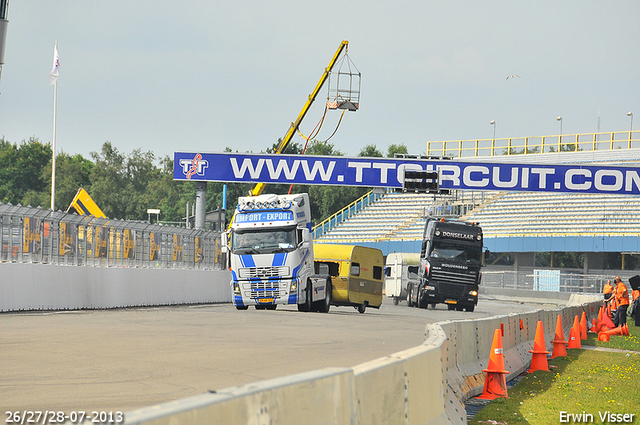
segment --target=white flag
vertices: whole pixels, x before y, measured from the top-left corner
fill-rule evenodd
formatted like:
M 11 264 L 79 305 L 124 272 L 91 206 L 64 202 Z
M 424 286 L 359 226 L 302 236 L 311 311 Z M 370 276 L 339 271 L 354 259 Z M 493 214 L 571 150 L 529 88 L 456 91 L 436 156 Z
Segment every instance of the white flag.
M 59 68 L 60 68 L 58 52 L 57 47 L 57 42 L 54 48 L 53 68 L 49 75 L 50 83 L 50 85 L 55 85 L 57 81 L 57 79 L 60 73 L 59 72 Z

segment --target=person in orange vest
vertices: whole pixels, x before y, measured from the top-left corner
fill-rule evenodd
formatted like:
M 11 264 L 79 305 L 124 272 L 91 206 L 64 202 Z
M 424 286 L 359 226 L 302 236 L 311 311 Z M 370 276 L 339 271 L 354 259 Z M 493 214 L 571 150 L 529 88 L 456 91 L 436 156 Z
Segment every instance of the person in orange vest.
M 627 287 L 621 281 L 619 276 L 616 276 L 615 280 L 616 286 L 614 290 L 614 296 L 616 301 L 617 307 L 616 313 L 614 317 L 614 326 L 620 326 L 626 324 L 627 309 L 628 309 L 630 303 L 629 300 L 629 295 Z
M 632 291 L 632 301 L 634 301 L 640 297 L 640 290 L 636 289 Z
M 604 301 L 605 308 L 607 303 L 608 302 L 612 299 L 614 287 L 611 283 L 611 280 L 608 280 L 603 289 Z

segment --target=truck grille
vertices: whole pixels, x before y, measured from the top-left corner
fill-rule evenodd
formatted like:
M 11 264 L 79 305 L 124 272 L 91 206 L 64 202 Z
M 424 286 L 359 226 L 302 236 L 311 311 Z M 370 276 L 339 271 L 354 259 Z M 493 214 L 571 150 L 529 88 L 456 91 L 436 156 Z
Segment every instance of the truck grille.
M 466 285 L 452 284 L 446 285 L 439 285 L 439 293 L 445 297 L 457 298 L 461 298 L 465 296 L 467 288 Z
M 433 269 L 431 273 L 431 279 L 438 282 L 455 284 L 476 285 L 476 276 L 475 272 L 470 274 L 462 273 L 457 273 L 452 271 L 444 270 L 437 270 Z
M 251 299 L 262 298 L 279 298 L 279 282 L 266 282 L 259 281 L 251 283 Z
M 239 277 L 244 279 L 251 278 L 258 278 L 281 277 L 285 277 L 289 275 L 289 266 L 280 266 L 278 267 L 262 267 L 240 268 L 239 271 Z

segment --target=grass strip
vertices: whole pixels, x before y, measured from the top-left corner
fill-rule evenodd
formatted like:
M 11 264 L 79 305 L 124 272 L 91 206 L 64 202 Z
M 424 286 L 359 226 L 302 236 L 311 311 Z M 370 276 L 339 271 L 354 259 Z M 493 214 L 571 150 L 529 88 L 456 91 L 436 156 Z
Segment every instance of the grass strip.
M 549 361 L 550 371 L 538 371 L 528 374 L 509 390 L 509 399 L 501 398 L 492 401 L 470 420 L 469 424 L 484 423 L 524 424 L 541 425 L 568 423 L 624 423 L 625 416 L 606 416 L 610 414 L 626 415 L 630 421 L 640 425 L 640 353 L 627 353 L 598 351 L 583 349 L 568 349 L 568 357 L 559 357 Z M 616 336 L 602 346 L 611 348 L 618 343 L 622 349 L 632 349 L 637 346 L 639 329 L 630 324 L 630 337 Z

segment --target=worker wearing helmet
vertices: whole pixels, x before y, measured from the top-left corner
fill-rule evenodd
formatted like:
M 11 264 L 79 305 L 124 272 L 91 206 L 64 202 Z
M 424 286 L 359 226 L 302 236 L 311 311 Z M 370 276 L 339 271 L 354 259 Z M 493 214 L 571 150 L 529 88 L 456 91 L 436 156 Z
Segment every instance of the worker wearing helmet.
M 628 290 L 618 275 L 615 279 L 616 286 L 614 290 L 614 295 L 617 306 L 616 313 L 614 317 L 614 326 L 621 326 L 626 324 L 626 320 L 627 310 L 630 304 L 629 299 L 629 295 Z

